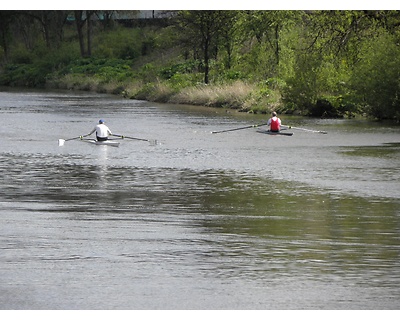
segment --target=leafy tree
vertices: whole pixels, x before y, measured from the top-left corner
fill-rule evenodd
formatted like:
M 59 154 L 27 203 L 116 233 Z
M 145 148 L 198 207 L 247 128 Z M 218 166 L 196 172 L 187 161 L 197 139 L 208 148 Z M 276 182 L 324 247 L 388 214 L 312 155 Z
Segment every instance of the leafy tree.
M 312 11 L 306 13 L 303 20 L 304 24 L 299 29 L 299 36 L 296 48 L 294 74 L 287 79 L 287 86 L 284 91 L 284 99 L 291 105 L 308 113 L 320 116 L 324 114 L 333 115 L 345 112 L 347 107 L 343 105 L 343 98 L 349 94 L 349 79 L 353 66 L 358 62 L 362 42 L 373 35 L 373 24 L 363 11 Z M 333 112 L 334 106 L 341 109 Z
M 234 24 L 234 15 L 228 11 L 218 11 L 206 10 L 204 11 L 180 11 L 178 17 L 178 27 L 181 33 L 182 39 L 187 48 L 193 49 L 195 54 L 199 51 L 203 63 L 204 83 L 208 84 L 209 82 L 210 61 L 213 55 L 216 57 L 218 50 L 222 45 L 223 39 L 229 39 L 229 33 L 228 28 Z
M 296 109 L 304 111 L 310 110 L 316 102 L 320 89 L 318 79 L 318 74 L 321 67 L 321 57 L 316 53 L 311 54 L 306 52 L 303 52 L 296 55 L 295 64 L 295 71 L 292 77 L 291 77 L 286 80 L 287 84 L 283 92 L 283 96 L 284 100 L 292 109 L 296 110 Z
M 395 118 L 400 119 L 400 50 L 398 42 L 395 36 L 389 34 L 385 31 L 381 30 L 374 39 L 365 42 L 362 49 L 362 54 L 360 54 L 360 61 L 355 68 L 351 78 L 352 87 L 355 91 L 358 98 L 361 103 L 366 106 L 365 112 L 379 119 L 391 119 Z
M 275 62 L 278 67 L 280 60 L 280 53 L 281 49 L 280 40 L 280 34 L 283 28 L 290 23 L 294 15 L 294 11 L 272 11 L 262 14 L 262 20 L 264 20 L 264 28 L 265 28 L 263 33 L 266 39 L 266 41 L 269 45 L 275 57 Z
M 223 11 L 220 16 L 221 22 L 220 31 L 218 34 L 218 38 L 217 42 L 222 44 L 223 49 L 225 49 L 227 59 L 225 66 L 227 70 L 231 69 L 233 62 L 233 54 L 235 46 L 237 43 L 237 25 L 236 21 L 238 16 L 238 11 L 232 11 Z
M 300 20 L 302 15 L 302 11 L 281 11 L 277 10 L 273 11 L 255 10 L 257 11 L 247 11 L 241 12 L 239 23 L 243 39 L 247 40 L 247 45 L 258 51 L 254 59 L 255 64 L 259 61 L 264 64 L 268 74 L 263 75 L 267 77 L 277 76 L 279 72 L 279 66 L 281 61 L 282 41 L 282 35 L 286 29 L 294 28 Z M 252 43 L 252 39 L 255 39 L 257 44 L 253 46 Z M 271 57 L 267 59 L 266 57 Z

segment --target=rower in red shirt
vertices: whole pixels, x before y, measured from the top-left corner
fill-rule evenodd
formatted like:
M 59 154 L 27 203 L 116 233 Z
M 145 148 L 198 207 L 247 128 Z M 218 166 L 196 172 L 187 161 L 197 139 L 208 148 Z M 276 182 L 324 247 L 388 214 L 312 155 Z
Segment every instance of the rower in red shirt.
M 280 118 L 277 117 L 277 113 L 275 111 L 273 112 L 272 113 L 272 117 L 268 120 L 267 125 L 271 127 L 270 128 L 269 130 L 272 132 L 279 132 L 280 130 L 281 122 Z

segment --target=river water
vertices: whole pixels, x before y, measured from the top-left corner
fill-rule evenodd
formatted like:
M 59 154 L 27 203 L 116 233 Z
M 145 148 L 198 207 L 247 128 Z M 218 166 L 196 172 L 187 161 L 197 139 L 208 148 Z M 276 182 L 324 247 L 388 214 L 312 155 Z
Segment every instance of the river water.
M 266 122 L 266 116 L 248 115 L 208 108 L 159 104 L 85 92 L 21 91 L 2 88 L 0 92 L 1 137 L 0 160 L 0 309 L 129 309 L 308 309 L 399 309 L 400 300 L 400 127 L 358 120 L 327 120 L 282 116 L 283 124 L 295 126 L 293 137 L 260 134 L 253 128 L 214 134 L 210 132 Z M 96 146 L 77 140 L 66 141 L 61 147 L 57 141 L 87 134 L 101 117 L 114 133 L 151 140 L 156 138 L 156 144 L 145 141 L 122 139 L 119 147 Z M 323 135 L 298 128 L 329 132 Z

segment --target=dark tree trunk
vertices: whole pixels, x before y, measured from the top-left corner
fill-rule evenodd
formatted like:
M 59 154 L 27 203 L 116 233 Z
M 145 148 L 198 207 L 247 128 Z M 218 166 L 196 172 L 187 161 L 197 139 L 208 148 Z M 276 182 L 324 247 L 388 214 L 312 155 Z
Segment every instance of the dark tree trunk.
M 83 11 L 74 11 L 75 20 L 77 28 L 78 37 L 79 41 L 81 56 L 84 57 L 86 56 L 85 50 L 84 35 L 83 30 L 85 22 L 85 20 L 83 20 Z

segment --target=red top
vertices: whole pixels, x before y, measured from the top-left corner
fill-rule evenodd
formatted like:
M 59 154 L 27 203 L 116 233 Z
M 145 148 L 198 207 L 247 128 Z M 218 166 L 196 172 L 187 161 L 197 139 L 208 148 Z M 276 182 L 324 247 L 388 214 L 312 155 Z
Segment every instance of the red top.
M 279 119 L 276 117 L 272 117 L 274 118 L 271 118 L 270 126 L 270 130 L 273 131 L 280 131 L 280 126 Z

